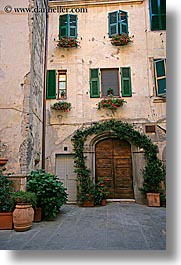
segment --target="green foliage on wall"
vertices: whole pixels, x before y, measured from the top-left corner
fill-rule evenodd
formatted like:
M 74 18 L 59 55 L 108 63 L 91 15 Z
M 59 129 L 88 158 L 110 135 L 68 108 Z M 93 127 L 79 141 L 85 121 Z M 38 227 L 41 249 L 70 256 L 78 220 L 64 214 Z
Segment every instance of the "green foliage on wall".
M 156 187 L 156 191 L 160 189 L 160 183 L 163 178 L 165 174 L 164 167 L 161 160 L 157 159 L 157 146 L 153 144 L 151 140 L 144 134 L 136 131 L 132 125 L 125 122 L 112 120 L 110 120 L 103 122 L 97 122 L 93 123 L 90 127 L 82 129 L 77 130 L 75 134 L 72 138 L 75 155 L 75 172 L 77 173 L 78 193 L 78 201 L 82 202 L 86 194 L 88 194 L 92 192 L 93 181 L 90 177 L 90 169 L 86 165 L 86 157 L 84 154 L 84 144 L 86 140 L 87 136 L 95 134 L 97 135 L 102 133 L 106 131 L 112 131 L 116 134 L 118 138 L 122 140 L 126 140 L 139 147 L 144 149 L 145 153 L 146 166 L 143 172 L 143 186 L 139 189 L 144 193 L 149 192 L 149 190 L 153 189 L 152 186 Z M 152 174 L 153 168 L 156 174 Z

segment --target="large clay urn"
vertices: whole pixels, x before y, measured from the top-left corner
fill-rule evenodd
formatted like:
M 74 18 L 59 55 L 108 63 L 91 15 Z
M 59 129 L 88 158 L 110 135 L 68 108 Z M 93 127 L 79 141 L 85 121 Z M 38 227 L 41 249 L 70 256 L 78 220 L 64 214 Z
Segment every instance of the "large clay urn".
M 13 217 L 14 229 L 17 231 L 26 231 L 30 229 L 32 227 L 32 223 L 34 218 L 34 211 L 32 207 L 32 205 L 27 203 L 28 204 L 16 204 L 16 207 L 13 213 Z

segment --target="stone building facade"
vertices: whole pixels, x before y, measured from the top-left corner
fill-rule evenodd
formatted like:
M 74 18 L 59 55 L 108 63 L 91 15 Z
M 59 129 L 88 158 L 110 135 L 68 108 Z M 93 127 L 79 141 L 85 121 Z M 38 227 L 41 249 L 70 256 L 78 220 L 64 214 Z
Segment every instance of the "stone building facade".
M 166 77 L 166 60 L 165 1 L 133 0 L 89 0 L 77 1 L 49 1 L 50 10 L 49 15 L 47 77 L 47 97 L 46 106 L 47 110 L 46 137 L 46 170 L 56 174 L 68 189 L 69 201 L 76 201 L 76 176 L 74 172 L 74 152 L 71 139 L 77 129 L 82 129 L 90 126 L 95 122 L 102 122 L 108 120 L 122 121 L 133 125 L 135 130 L 146 134 L 158 147 L 158 155 L 164 162 L 166 158 L 166 89 L 165 85 Z M 144 151 L 130 142 L 121 140 L 111 131 L 106 131 L 99 135 L 92 135 L 87 138 L 85 146 L 85 153 L 92 177 L 96 181 L 97 175 L 102 173 L 113 179 L 112 194 L 113 199 L 134 199 L 140 202 L 140 195 L 139 188 L 142 182 L 142 169 L 144 165 Z M 107 95 L 107 91 L 109 87 L 113 88 L 115 98 L 122 97 L 128 102 L 114 112 L 105 108 L 97 109 L 97 103 Z M 63 37 L 74 37 L 80 42 L 80 46 L 70 48 L 57 47 L 57 41 Z M 131 37 L 133 41 L 123 46 L 112 45 L 111 38 L 124 32 Z M 67 112 L 57 111 L 50 107 L 58 101 L 65 101 L 71 104 L 71 110 Z M 128 182 L 130 186 L 128 194 L 124 193 Z M 120 186 L 124 195 L 120 195 L 116 190 Z M 124 178 L 129 178 L 127 183 Z
M 111 120 L 126 122 L 133 125 L 135 130 L 145 134 L 158 146 L 158 157 L 165 162 L 166 158 L 166 29 L 165 21 L 166 9 L 164 0 L 81 0 L 72 1 L 8 0 L 8 6 L 6 1 L 2 0 L 0 4 L 0 83 L 1 87 L 0 106 L 1 117 L 0 122 L 0 159 L 7 159 L 6 167 L 6 173 L 10 173 L 15 178 L 25 176 L 33 169 L 45 167 L 46 171 L 56 174 L 67 188 L 70 202 L 76 202 L 76 175 L 74 171 L 74 154 L 72 139 L 77 129 L 82 130 L 91 126 L 96 122 L 100 123 Z M 98 176 L 107 176 L 112 181 L 110 199 L 135 199 L 138 203 L 141 199 L 139 188 L 142 182 L 142 169 L 145 163 L 144 156 L 144 150 L 124 139 L 120 140 L 113 130 L 106 130 L 102 133 L 89 135 L 86 140 L 84 154 L 87 158 L 87 164 L 91 171 L 91 176 L 96 183 Z M 127 103 L 113 111 L 106 108 L 98 109 L 98 103 L 102 100 L 107 99 L 107 92 L 108 88 L 113 88 L 113 99 L 124 98 Z M 131 37 L 132 41 L 122 46 L 113 45 L 111 39 L 122 34 Z M 70 47 L 66 48 L 58 46 L 59 40 L 67 37 L 72 38 L 81 44 L 76 47 Z M 67 112 L 58 111 L 50 107 L 59 101 L 71 103 L 71 110 Z M 26 8 L 30 8 L 30 12 L 22 12 L 19 8 Z M 46 35 L 48 39 L 48 50 L 46 50 Z M 48 12 L 48 35 L 46 31 Z
M 47 8 L 47 1 L 18 0 L 8 1 L 2 0 L 0 3 L 0 84 L 1 87 L 0 106 L 1 117 L 0 122 L 0 158 L 5 158 L 8 160 L 5 166 L 6 172 L 15 176 L 20 176 L 25 175 L 35 168 L 41 167 L 42 139 L 43 109 L 44 68 L 45 66 L 45 44 L 46 22 L 46 12 L 38 12 L 40 13 L 22 11 L 18 8 L 28 8 L 32 10 L 35 8 Z

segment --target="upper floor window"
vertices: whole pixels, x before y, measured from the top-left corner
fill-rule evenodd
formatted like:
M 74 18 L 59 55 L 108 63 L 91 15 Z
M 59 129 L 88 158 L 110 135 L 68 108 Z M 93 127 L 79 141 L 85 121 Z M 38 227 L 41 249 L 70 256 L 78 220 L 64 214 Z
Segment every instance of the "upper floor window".
M 157 96 L 165 96 L 166 94 L 166 59 L 157 59 L 155 60 L 154 61 L 155 77 L 155 84 L 156 88 Z
M 95 98 L 104 97 L 108 95 L 108 90 L 111 88 L 113 92 L 113 96 L 121 96 L 128 97 L 132 96 L 131 79 L 131 74 L 130 67 L 121 67 L 119 70 L 118 68 L 102 69 L 94 68 L 96 69 L 90 69 L 90 96 L 91 98 Z
M 109 33 L 109 37 L 110 37 L 124 33 L 128 35 L 128 19 L 127 12 L 120 10 L 119 11 L 111 12 L 108 15 L 108 19 Z
M 66 95 L 67 93 L 67 76 L 66 71 L 58 71 L 58 98 L 60 99 L 64 99 L 68 96 Z
M 47 86 L 46 94 L 46 98 L 49 99 L 66 99 L 67 97 L 67 72 L 65 71 L 58 71 L 58 72 L 55 70 L 48 70 L 47 73 L 47 83 L 46 88 Z M 57 79 L 58 76 L 58 81 Z
M 65 15 L 60 15 L 59 20 L 59 38 L 65 38 L 63 37 L 70 38 L 77 38 L 77 15 L 67 14 L 63 14 Z
M 150 0 L 150 14 L 151 26 L 151 30 L 166 30 L 166 0 Z

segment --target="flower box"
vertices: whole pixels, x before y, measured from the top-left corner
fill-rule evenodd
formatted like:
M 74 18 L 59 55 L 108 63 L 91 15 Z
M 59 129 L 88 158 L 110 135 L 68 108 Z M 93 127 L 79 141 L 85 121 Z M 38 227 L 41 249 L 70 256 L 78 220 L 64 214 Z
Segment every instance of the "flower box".
M 54 103 L 51 107 L 52 109 L 61 111 L 65 112 L 69 112 L 71 109 L 71 103 L 69 103 L 65 101 L 61 101 Z
M 64 37 L 65 38 L 60 38 L 60 39 L 57 44 L 57 47 L 67 48 L 71 48 L 76 47 L 76 48 L 80 47 L 80 43 L 76 38 L 72 38 Z
M 133 37 L 129 37 L 127 34 L 123 33 L 119 35 L 117 35 L 112 37 L 111 40 L 112 45 L 117 46 L 122 46 L 126 45 L 131 42 L 133 42 L 132 38 L 134 37 L 132 36 Z
M 119 97 L 114 97 L 110 96 L 108 97 L 103 99 L 99 102 L 98 102 L 97 106 L 98 104 L 98 110 L 102 108 L 107 108 L 114 111 L 118 109 L 117 108 L 121 107 L 125 102 L 126 104 L 126 102 L 123 98 Z

